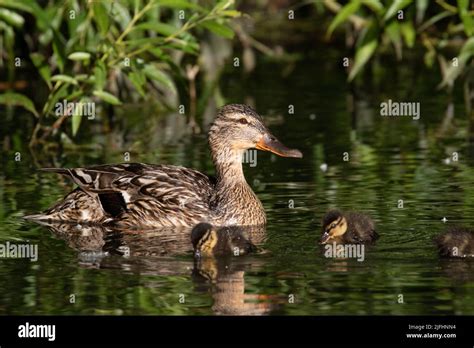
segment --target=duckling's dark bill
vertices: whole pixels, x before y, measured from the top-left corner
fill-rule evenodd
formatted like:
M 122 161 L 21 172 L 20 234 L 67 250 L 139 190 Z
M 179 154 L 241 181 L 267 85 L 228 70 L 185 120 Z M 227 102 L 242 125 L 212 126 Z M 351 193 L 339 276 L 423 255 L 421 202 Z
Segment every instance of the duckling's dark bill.
M 303 156 L 299 150 L 295 149 L 289 149 L 273 136 L 268 135 L 264 135 L 256 145 L 256 148 L 260 150 L 272 152 L 273 153 L 283 157 L 302 158 Z

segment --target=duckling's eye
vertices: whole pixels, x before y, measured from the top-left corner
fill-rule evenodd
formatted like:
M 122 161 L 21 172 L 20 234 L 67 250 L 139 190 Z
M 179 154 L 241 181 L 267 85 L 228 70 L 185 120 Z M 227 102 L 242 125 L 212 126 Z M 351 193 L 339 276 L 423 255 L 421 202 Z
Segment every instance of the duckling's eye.
M 333 224 L 332 223 L 330 227 L 332 228 L 335 228 L 336 226 L 336 224 L 334 223 Z
M 241 118 L 237 121 L 241 124 L 248 124 L 248 122 L 246 118 Z

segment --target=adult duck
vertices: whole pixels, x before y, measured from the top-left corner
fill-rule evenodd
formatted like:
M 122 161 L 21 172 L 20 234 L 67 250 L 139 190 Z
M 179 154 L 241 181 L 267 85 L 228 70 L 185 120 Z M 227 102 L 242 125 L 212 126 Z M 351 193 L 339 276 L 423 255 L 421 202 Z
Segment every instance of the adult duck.
M 85 168 L 44 168 L 45 171 L 58 173 L 68 177 L 79 186 L 61 201 L 43 213 L 26 217 L 34 220 L 65 221 L 79 223 L 95 223 L 114 226 L 120 228 L 147 228 L 186 226 L 193 226 L 200 222 L 208 222 L 218 226 L 235 225 L 265 225 L 266 217 L 262 204 L 245 180 L 242 167 L 242 159 L 246 150 L 254 148 L 271 152 L 283 157 L 302 158 L 300 150 L 289 149 L 273 136 L 265 126 L 261 117 L 250 107 L 238 104 L 223 106 L 218 112 L 216 118 L 209 131 L 208 140 L 217 176 L 214 180 L 199 171 L 178 166 L 131 163 L 93 166 Z

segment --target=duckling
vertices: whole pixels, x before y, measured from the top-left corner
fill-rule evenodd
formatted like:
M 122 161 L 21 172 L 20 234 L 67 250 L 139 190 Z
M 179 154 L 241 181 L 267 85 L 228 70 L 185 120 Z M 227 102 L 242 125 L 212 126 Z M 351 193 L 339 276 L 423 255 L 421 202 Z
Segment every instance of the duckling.
M 448 257 L 474 257 L 474 230 L 469 228 L 461 227 L 452 227 L 443 233 L 437 236 L 434 240 L 438 248 L 439 256 Z
M 336 243 L 337 244 L 371 244 L 379 237 L 375 230 L 375 225 L 372 219 L 368 216 L 364 214 L 356 212 L 350 212 L 344 213 L 338 210 L 330 210 L 324 217 L 322 223 L 323 229 L 320 244 Z
M 207 223 L 200 223 L 194 227 L 191 233 L 191 239 L 196 257 L 223 256 L 228 255 L 241 256 L 256 251 L 257 247 L 246 238 L 244 229 L 240 227 L 234 226 L 217 228 Z

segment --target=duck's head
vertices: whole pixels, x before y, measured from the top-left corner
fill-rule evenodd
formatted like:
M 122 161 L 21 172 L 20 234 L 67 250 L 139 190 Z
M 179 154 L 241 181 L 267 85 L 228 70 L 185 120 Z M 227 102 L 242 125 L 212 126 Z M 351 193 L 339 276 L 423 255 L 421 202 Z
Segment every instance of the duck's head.
M 228 162 L 230 156 L 236 156 L 238 160 L 246 150 L 254 148 L 265 151 L 269 151 L 283 157 L 287 157 L 302 158 L 302 153 L 298 150 L 288 148 L 284 145 L 274 136 L 270 132 L 264 124 L 261 116 L 248 106 L 239 104 L 230 104 L 223 107 L 219 110 L 216 118 L 209 131 L 209 143 L 215 159 L 218 162 Z
M 348 228 L 347 221 L 343 214 L 338 210 L 331 210 L 324 216 L 322 226 L 323 224 L 323 231 L 321 239 L 320 244 L 325 244 L 335 242 L 339 242 L 342 237 L 347 231 Z
M 196 257 L 222 256 L 229 255 L 239 256 L 244 255 L 256 250 L 256 248 L 244 235 L 243 229 L 236 226 L 217 228 L 207 223 L 200 223 L 194 227 L 191 233 L 191 239 Z

